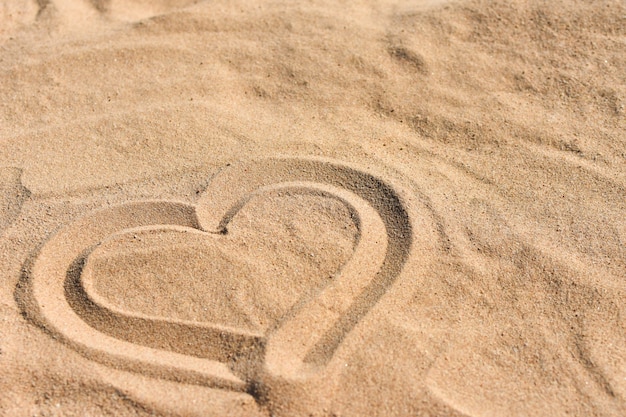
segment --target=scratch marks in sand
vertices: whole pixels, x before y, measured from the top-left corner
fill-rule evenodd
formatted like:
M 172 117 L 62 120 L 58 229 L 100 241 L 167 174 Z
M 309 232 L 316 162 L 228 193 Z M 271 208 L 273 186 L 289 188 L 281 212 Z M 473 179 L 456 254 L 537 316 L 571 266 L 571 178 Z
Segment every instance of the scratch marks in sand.
M 228 166 L 213 179 L 196 205 L 166 201 L 135 202 L 92 212 L 65 227 L 47 241 L 33 260 L 26 293 L 30 302 L 23 303 L 29 315 L 66 343 L 90 358 L 112 366 L 161 378 L 254 393 L 259 400 L 290 401 L 297 399 L 307 402 L 323 398 L 319 387 L 333 385 L 318 383 L 332 375 L 334 355 L 344 339 L 385 293 L 398 277 L 409 256 L 413 238 L 413 229 L 406 200 L 398 190 L 382 179 L 358 169 L 326 160 L 288 159 L 266 159 Z M 231 220 L 255 195 L 270 193 L 304 193 L 337 199 L 349 210 L 358 230 L 357 242 L 352 256 L 333 278 L 304 292 L 296 303 L 264 332 L 218 324 L 149 315 L 111 304 L 93 289 L 93 256 L 109 241 L 154 230 L 192 236 L 201 235 L 217 246 L 228 231 Z

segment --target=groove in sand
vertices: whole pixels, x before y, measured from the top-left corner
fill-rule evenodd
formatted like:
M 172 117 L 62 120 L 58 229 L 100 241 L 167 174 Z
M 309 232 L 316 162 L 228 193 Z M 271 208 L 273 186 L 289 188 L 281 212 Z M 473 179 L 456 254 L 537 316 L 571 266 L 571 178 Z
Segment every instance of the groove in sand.
M 162 378 L 235 390 L 256 392 L 258 397 L 271 396 L 274 390 L 300 392 L 321 376 L 341 342 L 393 283 L 407 260 L 412 241 L 412 228 L 408 212 L 397 190 L 381 179 L 357 169 L 324 160 L 282 159 L 266 159 L 228 166 L 214 178 L 196 205 L 165 201 L 134 202 L 92 212 L 65 227 L 47 241 L 36 256 L 30 276 L 29 293 L 32 299 L 28 313 L 55 335 L 88 357 L 109 365 Z M 229 221 L 256 195 L 275 192 L 309 193 L 338 199 L 350 210 L 358 228 L 358 241 L 352 257 L 328 284 L 305 292 L 297 303 L 264 334 L 219 325 L 151 316 L 117 308 L 94 292 L 90 278 L 89 255 L 102 243 L 120 234 L 155 229 L 204 234 L 217 240 L 228 231 Z

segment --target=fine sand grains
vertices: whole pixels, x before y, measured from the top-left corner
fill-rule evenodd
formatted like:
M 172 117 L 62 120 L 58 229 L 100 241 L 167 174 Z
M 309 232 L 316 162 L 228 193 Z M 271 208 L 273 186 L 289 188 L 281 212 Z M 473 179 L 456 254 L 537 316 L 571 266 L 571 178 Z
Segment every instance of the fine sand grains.
M 621 0 L 500 0 L 305 2 L 169 0 L 6 0 L 0 6 L 0 416 L 256 415 L 626 416 L 626 5 Z

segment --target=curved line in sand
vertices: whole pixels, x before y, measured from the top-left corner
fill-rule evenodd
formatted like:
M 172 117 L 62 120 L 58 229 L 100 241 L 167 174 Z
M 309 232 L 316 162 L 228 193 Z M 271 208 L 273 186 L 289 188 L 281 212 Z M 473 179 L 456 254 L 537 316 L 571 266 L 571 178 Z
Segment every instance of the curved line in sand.
M 222 325 L 154 316 L 122 309 L 100 295 L 94 288 L 93 271 L 85 261 L 93 250 L 88 250 L 89 253 L 76 259 L 76 267 L 69 270 L 65 285 L 68 302 L 81 318 L 94 328 L 115 338 L 136 344 L 226 363 L 228 359 L 244 352 L 259 358 L 265 341 L 263 334 Z M 100 245 L 125 234 L 131 234 L 149 230 L 172 231 L 200 234 L 210 237 L 217 237 L 194 228 L 180 226 L 159 225 L 126 229 L 103 240 Z
M 361 235 L 353 256 L 331 283 L 314 298 L 304 300 L 284 318 L 279 327 L 270 331 L 267 342 L 264 373 L 271 379 L 298 379 L 314 373 L 327 365 L 344 338 L 378 301 L 397 278 L 408 259 L 413 240 L 411 220 L 404 200 L 399 191 L 380 178 L 353 167 L 324 159 L 271 158 L 242 163 L 225 169 L 214 177 L 198 202 L 198 221 L 204 230 L 223 233 L 238 207 L 243 207 L 251 195 L 282 184 L 290 184 L 307 188 L 316 183 L 349 204 L 357 215 Z
M 30 292 L 34 302 L 30 303 L 32 316 L 54 335 L 85 355 L 97 361 L 123 369 L 163 378 L 242 391 L 246 390 L 246 383 L 232 373 L 224 363 L 141 345 L 116 338 L 94 328 L 73 307 L 74 302 L 81 294 L 67 295 L 72 293 L 72 273 L 76 271 L 77 261 L 88 250 L 111 235 L 123 230 L 158 224 L 198 228 L 194 206 L 182 203 L 153 201 L 126 204 L 92 212 L 67 226 L 49 239 L 41 249 L 31 269 Z M 89 303 L 84 303 L 86 309 L 91 308 Z
M 30 282 L 34 317 L 54 334 L 90 358 L 125 369 L 159 377 L 241 391 L 262 379 L 288 381 L 305 377 L 327 365 L 343 339 L 380 298 L 396 278 L 408 256 L 412 240 L 412 229 L 408 214 L 396 190 L 380 179 L 357 169 L 323 160 L 267 159 L 239 164 L 225 169 L 214 178 L 196 206 L 176 202 L 158 201 L 130 203 L 92 212 L 62 229 L 45 243 L 34 262 Z M 116 309 L 100 298 L 90 289 L 88 272 L 82 278 L 84 261 L 91 250 L 112 235 L 154 227 L 189 231 L 195 233 L 224 233 L 231 219 L 255 195 L 265 192 L 311 192 L 338 198 L 352 211 L 360 234 L 353 256 L 329 284 L 306 294 L 265 336 L 212 325 L 151 317 Z M 232 370 L 226 362 L 233 354 L 241 356 L 246 369 Z M 194 347 L 186 347 L 175 340 L 194 337 L 199 341 Z

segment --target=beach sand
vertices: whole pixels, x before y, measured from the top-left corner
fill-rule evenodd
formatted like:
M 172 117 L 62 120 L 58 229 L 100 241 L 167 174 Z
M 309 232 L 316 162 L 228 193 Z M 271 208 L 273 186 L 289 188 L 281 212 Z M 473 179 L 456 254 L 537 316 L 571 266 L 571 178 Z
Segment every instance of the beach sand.
M 148 0 L 3 0 L 0 10 L 0 416 L 626 416 L 626 3 L 619 0 L 300 1 Z

